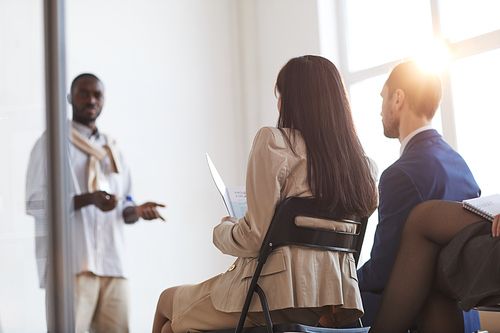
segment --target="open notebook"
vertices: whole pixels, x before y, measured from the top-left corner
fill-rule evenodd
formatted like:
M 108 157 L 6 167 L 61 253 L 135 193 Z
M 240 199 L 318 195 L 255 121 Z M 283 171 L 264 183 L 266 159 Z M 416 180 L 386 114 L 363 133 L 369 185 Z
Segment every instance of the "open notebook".
M 477 214 L 478 215 L 483 217 L 491 221 L 493 221 L 496 215 L 500 214 L 500 194 L 495 194 L 493 195 L 465 200 L 462 203 L 464 208 Z
M 217 188 L 222 197 L 225 206 L 229 216 L 240 218 L 244 216 L 247 210 L 246 193 L 245 186 L 230 187 L 226 187 L 222 179 L 214 165 L 208 154 L 206 154 L 207 161 L 212 177 Z

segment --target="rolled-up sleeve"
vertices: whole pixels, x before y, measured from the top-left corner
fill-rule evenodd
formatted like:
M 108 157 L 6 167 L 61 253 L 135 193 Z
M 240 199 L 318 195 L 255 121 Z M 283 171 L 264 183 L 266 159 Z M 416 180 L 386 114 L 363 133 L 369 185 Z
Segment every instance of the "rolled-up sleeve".
M 216 247 L 223 253 L 239 257 L 253 257 L 257 255 L 270 224 L 276 206 L 280 201 L 282 188 L 287 176 L 287 147 L 280 132 L 264 126 L 257 134 L 249 156 L 246 180 L 246 190 L 248 209 L 244 217 L 240 218 L 237 223 L 223 222 L 214 228 L 213 241 Z

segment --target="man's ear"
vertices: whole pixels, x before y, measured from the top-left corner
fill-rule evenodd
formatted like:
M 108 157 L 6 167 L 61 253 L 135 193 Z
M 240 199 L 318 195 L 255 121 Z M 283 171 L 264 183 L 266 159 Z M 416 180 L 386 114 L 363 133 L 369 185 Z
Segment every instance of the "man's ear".
M 69 104 L 73 104 L 72 103 L 71 93 L 68 93 L 67 96 L 67 100 Z
M 397 89 L 394 94 L 394 105 L 399 109 L 402 107 L 405 101 L 405 94 L 403 90 L 401 89 Z

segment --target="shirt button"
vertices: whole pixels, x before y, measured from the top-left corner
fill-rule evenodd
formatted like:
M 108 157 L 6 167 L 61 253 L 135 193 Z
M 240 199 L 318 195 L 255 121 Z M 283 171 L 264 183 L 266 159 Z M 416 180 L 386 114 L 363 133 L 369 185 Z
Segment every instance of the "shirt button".
M 236 266 L 237 265 L 232 264 L 234 265 L 232 265 L 228 268 L 228 272 L 230 272 L 234 270 Z
M 101 226 L 99 224 L 97 227 L 97 230 L 101 230 Z

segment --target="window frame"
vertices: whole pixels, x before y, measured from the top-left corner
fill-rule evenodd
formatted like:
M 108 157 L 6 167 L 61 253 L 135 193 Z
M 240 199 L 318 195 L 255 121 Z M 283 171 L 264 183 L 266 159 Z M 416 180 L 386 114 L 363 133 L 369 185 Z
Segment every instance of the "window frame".
M 349 61 L 347 37 L 347 19 L 348 21 L 346 0 L 337 0 L 335 3 L 335 20 L 337 23 L 337 38 L 339 63 L 339 68 L 343 76 L 345 85 L 349 94 L 352 85 L 364 80 L 372 78 L 380 75 L 389 74 L 389 70 L 405 59 L 409 59 L 413 55 L 408 55 L 408 57 L 381 64 L 376 66 L 360 70 L 354 71 L 349 71 Z M 443 37 L 442 33 L 439 0 L 429 0 L 431 12 L 433 37 L 437 40 L 443 40 L 449 48 L 451 52 L 450 57 L 450 63 L 454 61 L 500 48 L 500 29 L 467 39 L 452 43 Z M 440 74 L 443 86 L 443 95 L 441 105 L 441 117 L 444 140 L 457 151 L 458 149 L 453 100 L 453 95 L 450 69 L 449 65 Z

